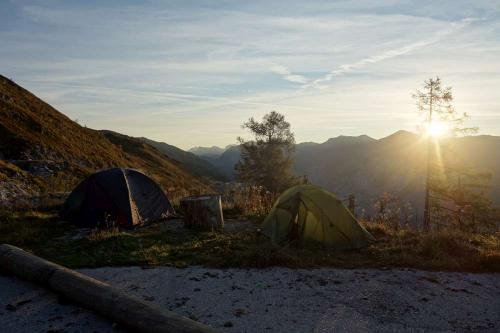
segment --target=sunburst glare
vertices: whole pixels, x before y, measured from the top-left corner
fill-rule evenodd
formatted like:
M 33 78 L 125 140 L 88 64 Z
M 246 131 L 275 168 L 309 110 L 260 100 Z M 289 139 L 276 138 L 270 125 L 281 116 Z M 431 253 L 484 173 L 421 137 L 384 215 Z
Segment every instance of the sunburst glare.
M 441 122 L 432 122 L 427 128 L 427 134 L 433 138 L 437 138 L 445 136 L 449 131 L 449 129 L 447 125 Z

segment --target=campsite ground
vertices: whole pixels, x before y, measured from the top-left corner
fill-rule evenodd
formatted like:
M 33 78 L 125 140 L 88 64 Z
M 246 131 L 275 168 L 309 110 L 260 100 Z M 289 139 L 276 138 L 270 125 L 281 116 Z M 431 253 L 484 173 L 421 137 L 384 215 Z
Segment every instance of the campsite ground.
M 54 209 L 32 211 L 0 212 L 0 243 L 9 243 L 71 268 L 94 268 L 108 266 L 166 266 L 183 267 L 197 265 L 215 268 L 259 268 L 281 266 L 292 268 L 332 267 L 353 268 L 407 267 L 429 270 L 480 272 L 500 272 L 500 234 L 473 234 L 447 230 L 429 233 L 424 233 L 409 229 L 396 230 L 380 224 L 366 224 L 367 229 L 375 236 L 377 242 L 364 249 L 336 252 L 322 248 L 273 247 L 265 236 L 258 234 L 260 219 L 248 219 L 228 218 L 222 232 L 208 232 L 184 229 L 181 220 L 170 220 L 131 230 L 109 230 L 101 231 L 78 229 L 66 222 L 60 221 Z
M 0 212 L 0 243 L 8 243 L 21 247 L 42 257 L 79 270 L 147 300 L 215 327 L 224 332 L 290 332 L 375 331 L 476 331 L 495 332 L 500 330 L 500 244 L 498 234 L 482 235 L 445 231 L 426 234 L 406 229 L 394 230 L 379 224 L 366 226 L 378 241 L 367 248 L 348 252 L 334 252 L 323 249 L 275 248 L 258 232 L 259 220 L 228 219 L 223 232 L 207 232 L 184 229 L 181 220 L 169 220 L 133 230 L 115 230 L 99 231 L 78 229 L 59 219 L 54 209 L 32 211 Z M 121 331 L 110 322 L 89 312 L 64 303 L 48 291 L 11 277 L 0 276 L 0 327 L 11 332 L 54 332 Z
M 298 269 L 278 268 L 256 269 L 208 269 L 200 267 L 177 268 L 169 267 L 158 267 L 146 269 L 138 267 L 84 269 L 80 271 L 116 286 L 139 297 L 215 327 L 219 332 L 340 332 L 363 331 L 392 332 L 455 331 L 499 332 L 500 325 L 500 277 L 498 273 L 488 274 L 429 272 L 410 269 Z M 59 301 L 53 294 L 41 288 L 11 277 L 0 276 L 0 327 L 9 332 L 118 332 L 122 330 L 111 322 L 90 312 Z

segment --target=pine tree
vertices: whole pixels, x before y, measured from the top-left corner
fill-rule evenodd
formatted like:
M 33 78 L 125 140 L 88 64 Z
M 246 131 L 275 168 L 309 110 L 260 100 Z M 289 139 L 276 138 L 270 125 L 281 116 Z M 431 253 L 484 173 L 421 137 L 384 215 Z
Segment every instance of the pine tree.
M 431 225 L 432 216 L 431 215 L 432 211 L 436 211 L 436 207 L 440 207 L 438 202 L 431 192 L 441 192 L 441 196 L 442 194 L 444 175 L 448 174 L 447 166 L 438 164 L 438 157 L 442 164 L 443 158 L 441 155 L 446 148 L 442 147 L 440 139 L 444 137 L 452 137 L 476 132 L 478 128 L 470 128 L 462 127 L 465 120 L 469 118 L 466 113 L 461 114 L 456 111 L 452 104 L 453 100 L 452 87 L 443 88 L 440 77 L 425 80 L 422 90 L 417 90 L 413 96 L 416 100 L 419 113 L 424 117 L 424 122 L 422 127 L 420 128 L 427 140 L 427 155 L 426 172 L 424 218 L 424 230 L 429 230 Z
M 298 182 L 297 178 L 292 175 L 291 168 L 293 161 L 294 143 L 295 145 L 294 135 L 291 131 L 291 127 L 283 115 L 275 111 L 272 111 L 264 116 L 261 122 L 251 118 L 241 126 L 250 131 L 253 137 L 251 141 L 246 141 L 240 137 L 238 139 L 241 149 L 241 157 L 239 162 L 235 166 L 237 180 L 248 184 L 261 186 L 270 191 L 275 192 L 281 191 Z

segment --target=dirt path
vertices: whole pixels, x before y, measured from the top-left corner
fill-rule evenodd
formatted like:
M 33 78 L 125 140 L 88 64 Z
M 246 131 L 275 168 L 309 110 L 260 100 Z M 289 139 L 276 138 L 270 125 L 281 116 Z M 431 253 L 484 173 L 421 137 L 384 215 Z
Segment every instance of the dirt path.
M 375 331 L 380 332 L 463 331 L 500 332 L 500 274 L 482 274 L 431 272 L 411 270 L 352 270 L 336 269 L 294 270 L 282 268 L 259 270 L 227 269 L 221 270 L 193 267 L 182 269 L 164 267 L 149 269 L 129 267 L 80 270 L 85 273 L 112 284 L 140 297 L 210 325 L 222 332 L 332 332 Z M 88 311 L 64 303 L 51 293 L 31 284 L 10 277 L 0 276 L 0 327 L 7 332 L 120 332 L 120 328 Z

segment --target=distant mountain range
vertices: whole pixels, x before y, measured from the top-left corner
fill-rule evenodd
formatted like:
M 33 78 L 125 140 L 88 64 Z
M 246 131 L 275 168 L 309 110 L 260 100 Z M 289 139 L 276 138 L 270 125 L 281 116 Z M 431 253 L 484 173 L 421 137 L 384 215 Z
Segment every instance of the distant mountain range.
M 403 202 L 407 202 L 418 209 L 422 206 L 425 175 L 426 143 L 416 134 L 405 131 L 399 131 L 389 136 L 377 140 L 365 135 L 359 136 L 341 136 L 330 139 L 323 143 L 301 143 L 296 145 L 294 170 L 297 175 L 306 175 L 312 183 L 327 188 L 343 198 L 351 194 L 355 195 L 360 206 L 370 212 L 375 198 L 385 192 L 393 194 Z M 449 152 L 443 152 L 444 164 L 464 167 L 470 167 L 477 171 L 487 172 L 492 175 L 491 186 L 491 197 L 496 204 L 500 204 L 500 137 L 483 135 L 450 139 L 447 145 Z M 238 146 L 234 146 L 229 149 L 218 148 L 224 152 L 215 156 L 203 157 L 221 170 L 229 178 L 234 178 L 234 166 L 239 159 L 240 154 Z
M 240 148 L 236 145 L 230 145 L 224 148 L 214 147 L 198 147 L 185 151 L 169 144 L 144 138 L 136 138 L 106 130 L 98 131 L 81 126 L 7 78 L 0 76 L 0 202 L 16 197 L 70 190 L 75 184 L 93 171 L 116 166 L 140 169 L 155 178 L 169 194 L 178 197 L 196 191 L 210 191 L 212 181 L 234 181 L 234 167 L 240 158 Z M 403 202 L 409 202 L 415 207 L 421 207 L 423 199 L 426 145 L 417 134 L 405 131 L 399 131 L 389 136 L 378 140 L 365 136 L 340 136 L 321 143 L 305 142 L 296 145 L 294 171 L 298 175 L 306 175 L 312 183 L 327 188 L 342 198 L 354 193 L 361 208 L 369 210 L 377 196 L 385 192 L 391 192 Z M 491 197 L 496 204 L 500 204 L 500 137 L 483 135 L 451 139 L 448 143 L 449 150 L 443 156 L 443 164 L 469 167 L 492 174 Z
M 211 179 L 214 180 L 228 180 L 224 173 L 207 160 L 189 151 L 185 151 L 179 148 L 169 144 L 152 140 L 142 137 L 140 140 L 154 147 L 167 156 L 177 161 L 187 170 L 198 177 Z M 210 154 L 202 156 L 211 156 Z
M 209 147 L 196 147 L 189 149 L 189 153 L 190 152 L 198 156 L 212 165 L 222 174 L 225 180 L 234 180 L 235 177 L 234 172 L 234 168 L 235 164 L 239 161 L 240 157 L 240 149 L 238 145 L 228 145 L 224 148 L 215 146 Z
M 230 146 L 225 147 L 227 148 L 222 148 L 215 146 L 211 146 L 213 147 L 193 147 L 187 151 L 201 157 L 213 158 L 217 157 L 222 154 L 225 150 L 229 148 Z
M 235 179 L 234 168 L 236 164 L 240 158 L 240 149 L 238 145 L 229 145 L 224 148 L 214 147 L 206 148 L 202 147 L 198 147 L 194 149 L 188 150 L 195 154 L 215 167 L 226 179 L 231 181 Z

